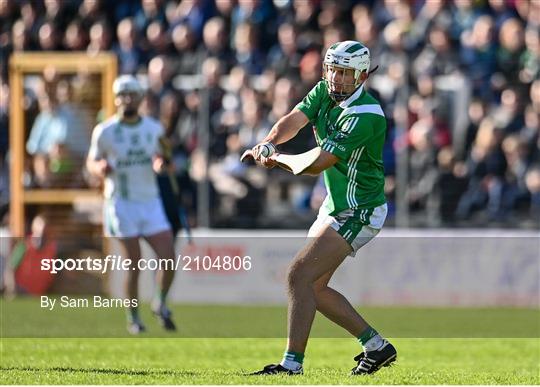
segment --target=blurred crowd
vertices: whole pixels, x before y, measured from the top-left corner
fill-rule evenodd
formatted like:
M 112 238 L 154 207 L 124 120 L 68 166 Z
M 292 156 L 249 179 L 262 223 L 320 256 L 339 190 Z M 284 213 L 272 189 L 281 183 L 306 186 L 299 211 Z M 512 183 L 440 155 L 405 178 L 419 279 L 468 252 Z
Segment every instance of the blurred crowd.
M 7 202 L 7 138 L 9 117 L 8 58 L 15 51 L 84 51 L 91 55 L 109 51 L 117 54 L 120 73 L 138 75 L 147 88 L 141 111 L 161 121 L 173 146 L 174 163 L 190 213 L 196 213 L 199 187 L 208 180 L 211 222 L 213 227 L 299 227 L 310 223 L 325 193 L 320 179 L 293 177 L 278 169 L 267 171 L 239 163 L 239 155 L 262 139 L 275 122 L 297 104 L 321 78 L 322 55 L 333 42 L 350 39 L 359 40 L 371 49 L 372 67 L 379 66 L 368 82 L 369 91 L 380 100 L 389 122 L 384 157 L 387 194 L 391 210 L 389 224 L 404 207 L 409 226 L 469 226 L 474 225 L 537 226 L 540 215 L 540 1 L 534 0 L 357 0 L 330 1 L 326 0 L 0 0 L 0 200 Z M 28 187 L 82 186 L 95 184 L 79 173 L 92 126 L 102 118 L 96 109 L 84 107 L 96 99 L 89 74 L 76 74 L 67 78 L 48 69 L 26 94 L 28 173 L 25 183 Z M 308 127 L 280 150 L 300 153 L 316 145 Z

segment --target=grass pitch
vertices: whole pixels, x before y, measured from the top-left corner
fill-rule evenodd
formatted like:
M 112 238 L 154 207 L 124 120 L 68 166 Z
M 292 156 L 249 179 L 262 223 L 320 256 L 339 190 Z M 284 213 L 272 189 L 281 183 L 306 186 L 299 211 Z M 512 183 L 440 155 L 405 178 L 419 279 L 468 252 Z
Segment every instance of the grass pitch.
M 540 310 L 532 308 L 437 308 L 415 307 L 362 307 L 358 309 L 363 317 L 387 337 L 399 338 L 540 338 Z M 9 338 L 112 338 L 130 337 L 125 328 L 125 314 L 122 309 L 114 308 L 110 309 L 89 307 L 83 308 L 56 308 L 52 311 L 40 307 L 40 298 L 18 298 L 13 301 L 0 301 L 0 337 Z M 173 335 L 158 328 L 147 304 L 141 306 L 141 315 L 149 330 L 144 337 L 164 338 L 286 338 L 287 311 L 285 306 L 211 305 L 172 305 L 173 314 L 180 326 L 180 330 Z M 350 338 L 349 333 L 318 314 L 310 334 L 315 338 Z
M 18 299 L 11 302 L 0 302 L 0 384 L 319 384 L 540 384 L 540 362 L 539 313 L 537 309 L 468 309 L 361 308 L 362 313 L 398 348 L 398 359 L 395 366 L 386 368 L 371 376 L 348 376 L 354 364 L 352 357 L 361 351 L 358 343 L 321 317 L 316 318 L 305 359 L 305 374 L 301 376 L 246 376 L 267 364 L 279 361 L 284 349 L 285 307 L 174 306 L 174 311 L 180 330 L 173 334 L 164 333 L 151 317 L 146 304 L 142 310 L 149 332 L 142 337 L 127 337 L 124 314 L 121 310 L 95 311 L 84 309 L 42 312 L 34 299 Z M 458 338 L 466 334 L 470 338 Z
M 395 366 L 386 368 L 371 376 L 349 377 L 348 372 L 353 365 L 352 356 L 360 350 L 352 339 L 314 339 L 310 341 L 305 362 L 305 374 L 301 376 L 245 376 L 244 374 L 279 359 L 284 347 L 284 339 L 200 339 L 129 338 L 125 339 L 3 339 L 0 372 L 0 384 L 244 384 L 532 384 L 539 384 L 540 344 L 539 339 L 393 339 L 398 351 L 398 360 Z

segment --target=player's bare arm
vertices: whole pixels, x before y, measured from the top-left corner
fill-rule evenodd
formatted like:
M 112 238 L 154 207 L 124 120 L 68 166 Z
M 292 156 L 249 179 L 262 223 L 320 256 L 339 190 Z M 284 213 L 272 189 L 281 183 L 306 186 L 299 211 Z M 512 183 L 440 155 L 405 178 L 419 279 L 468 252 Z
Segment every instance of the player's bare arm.
M 284 143 L 295 137 L 298 133 L 309 121 L 308 117 L 301 111 L 295 108 L 289 113 L 278 120 L 269 133 L 261 143 L 256 145 L 252 150 L 252 153 L 255 161 L 267 168 L 274 168 L 277 164 L 274 160 L 270 158 L 275 149 L 270 152 L 265 154 L 262 152 L 264 144 L 272 144 L 272 146 Z
M 284 143 L 295 137 L 298 133 L 309 121 L 308 117 L 300 110 L 295 108 L 291 112 L 279 119 L 275 125 L 272 128 L 270 132 L 262 142 L 269 142 L 275 145 Z
M 300 174 L 305 175 L 310 175 L 315 176 L 320 174 L 320 173 L 336 164 L 339 160 L 339 158 L 333 154 L 323 150 L 317 159 Z

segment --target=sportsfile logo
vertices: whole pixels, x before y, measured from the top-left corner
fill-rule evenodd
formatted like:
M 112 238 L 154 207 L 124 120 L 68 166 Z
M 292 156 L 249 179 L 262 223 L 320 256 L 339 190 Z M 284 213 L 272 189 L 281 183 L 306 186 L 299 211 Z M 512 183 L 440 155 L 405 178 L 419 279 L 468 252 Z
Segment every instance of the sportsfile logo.
M 88 257 L 86 258 L 69 258 L 65 259 L 55 258 L 43 258 L 41 261 L 41 265 L 40 270 L 55 274 L 63 270 L 72 271 L 97 271 L 103 274 L 109 271 L 118 270 L 130 270 L 131 263 L 131 259 L 124 259 L 120 256 L 112 255 L 108 255 L 102 259 Z
M 211 256 L 207 255 L 203 256 L 196 256 L 180 255 L 176 258 L 164 259 L 153 258 L 149 259 L 142 258 L 134 261 L 130 259 L 115 255 L 109 255 L 104 258 L 69 258 L 65 259 L 55 258 L 45 258 L 41 260 L 41 265 L 40 270 L 55 274 L 63 270 L 72 271 L 95 271 L 104 274 L 111 271 L 148 270 L 165 270 L 203 272 L 229 272 L 250 271 L 252 268 L 252 258 L 249 256 L 239 256 L 219 255 Z

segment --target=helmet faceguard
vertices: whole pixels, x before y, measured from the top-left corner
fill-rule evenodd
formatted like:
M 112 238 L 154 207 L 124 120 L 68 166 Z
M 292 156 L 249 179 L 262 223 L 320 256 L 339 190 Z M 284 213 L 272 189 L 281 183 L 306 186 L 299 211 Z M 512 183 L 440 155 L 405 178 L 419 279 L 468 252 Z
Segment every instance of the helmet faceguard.
M 121 75 L 113 82 L 113 92 L 115 95 L 115 104 L 120 115 L 124 117 L 136 117 L 140 103 L 142 102 L 143 94 L 143 89 L 138 80 L 133 75 Z
M 351 68 L 333 64 L 329 64 L 323 63 L 323 76 L 326 83 L 327 89 L 330 96 L 335 102 L 340 102 L 348 98 L 361 84 L 360 75 L 361 73 Z
M 340 102 L 351 96 L 362 84 L 361 75 L 364 72 L 369 72 L 370 62 L 370 56 L 369 49 L 358 42 L 354 41 L 346 41 L 336 43 L 329 48 L 326 53 L 323 64 L 323 75 L 329 95 L 335 102 Z

